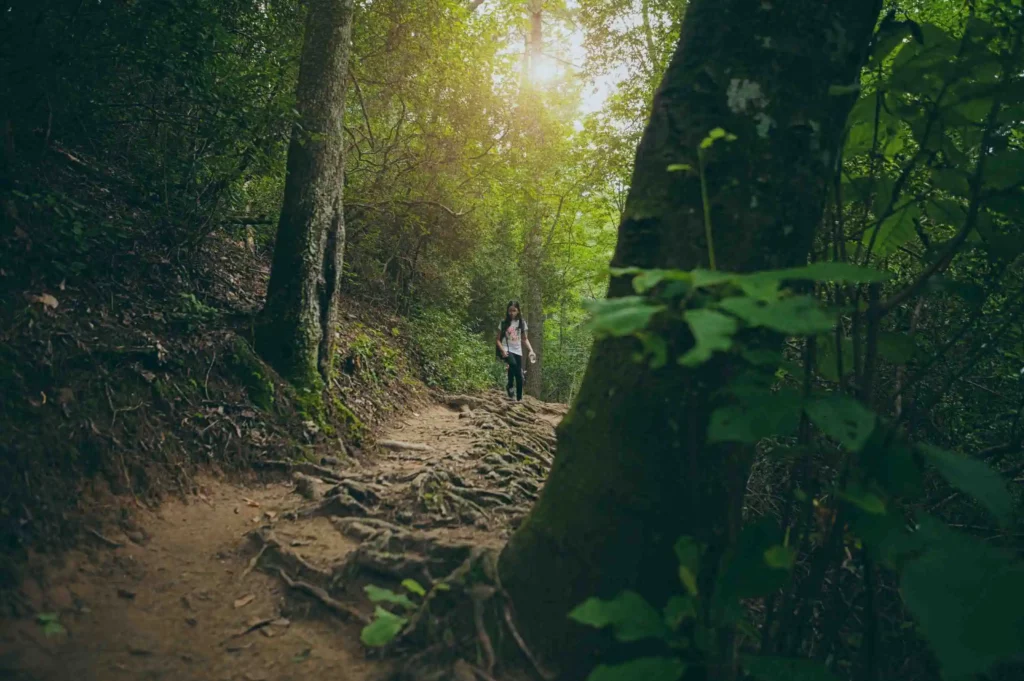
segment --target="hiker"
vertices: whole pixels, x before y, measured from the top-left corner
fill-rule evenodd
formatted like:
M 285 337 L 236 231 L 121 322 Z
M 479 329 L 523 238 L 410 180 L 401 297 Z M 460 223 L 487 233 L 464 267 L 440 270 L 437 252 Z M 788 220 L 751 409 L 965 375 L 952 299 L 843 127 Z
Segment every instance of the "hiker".
M 513 300 L 508 303 L 504 320 L 499 324 L 499 332 L 496 340 L 497 354 L 508 365 L 508 377 L 506 391 L 511 400 L 513 396 L 513 381 L 515 385 L 515 397 L 518 402 L 522 400 L 523 383 L 524 379 L 523 354 L 522 348 L 524 343 L 529 351 L 530 362 L 536 362 L 536 356 L 527 336 L 528 326 L 526 322 L 520 315 L 520 307 L 518 301 Z

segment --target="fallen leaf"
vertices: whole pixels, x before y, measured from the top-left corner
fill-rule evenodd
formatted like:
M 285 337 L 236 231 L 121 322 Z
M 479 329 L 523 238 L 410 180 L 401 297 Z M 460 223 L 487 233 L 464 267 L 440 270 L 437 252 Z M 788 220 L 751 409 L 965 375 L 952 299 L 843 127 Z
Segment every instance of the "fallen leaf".
M 245 606 L 255 600 L 255 595 L 249 594 L 245 596 L 234 601 L 234 608 L 237 609 Z
M 248 505 L 252 507 L 259 508 L 261 505 L 257 502 L 253 500 L 247 498 L 243 498 L 244 500 L 247 504 Z
M 43 293 L 39 295 L 29 295 L 28 297 L 31 302 L 40 304 L 51 309 L 54 309 L 58 307 L 59 303 L 57 299 L 48 293 Z

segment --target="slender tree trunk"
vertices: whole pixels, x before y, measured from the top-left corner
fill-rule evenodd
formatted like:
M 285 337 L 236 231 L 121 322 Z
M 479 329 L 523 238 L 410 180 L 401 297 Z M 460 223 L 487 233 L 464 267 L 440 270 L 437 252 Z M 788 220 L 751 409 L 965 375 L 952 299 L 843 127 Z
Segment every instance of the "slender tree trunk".
M 353 6 L 352 0 L 310 0 L 297 89 L 298 124 L 293 128 L 288 154 L 286 185 L 266 303 L 258 319 L 256 334 L 257 350 L 288 380 L 299 387 L 318 389 L 329 372 L 345 237 L 342 204 L 344 160 L 343 122 Z
M 542 239 L 542 222 L 539 213 L 530 216 L 530 222 L 524 243 L 525 314 L 529 324 L 529 340 L 537 356 L 537 363 L 528 365 L 525 389 L 526 393 L 538 399 L 542 397 L 543 383 L 544 313 L 543 307 L 544 295 L 543 265 L 545 254 Z M 536 81 L 538 69 L 543 57 L 543 3 L 538 0 L 530 0 L 528 7 L 531 24 L 529 44 L 529 66 L 530 86 Z M 532 101 L 535 107 L 540 103 L 536 92 L 529 92 L 527 101 Z
M 794 0 L 768 3 L 757 0 L 691 0 L 674 57 L 655 96 L 651 118 L 638 149 L 630 192 L 620 226 L 613 266 L 690 269 L 709 264 L 698 176 L 666 172 L 667 165 L 682 163 L 697 167 L 696 149 L 709 130 L 720 126 L 739 137 L 734 143 L 719 142 L 710 151 L 706 167 L 717 260 L 720 269 L 743 272 L 803 264 L 821 215 L 852 97 L 829 95 L 829 87 L 856 81 L 879 11 L 880 0 Z M 679 588 L 672 543 L 681 535 L 691 535 L 719 550 L 739 521 L 735 500 L 741 498 L 749 471 L 751 451 L 706 444 L 705 431 L 714 403 L 710 396 L 735 367 L 721 358 L 692 370 L 672 362 L 657 371 L 633 360 L 638 345 L 629 338 L 597 342 L 575 404 L 558 429 L 558 452 L 552 472 L 534 509 L 503 550 L 500 561 L 501 580 L 513 598 L 529 643 L 546 658 L 564 661 L 563 678 L 585 675 L 608 639 L 567 620 L 566 612 L 590 596 L 611 597 L 624 589 L 637 590 L 658 605 Z M 680 355 L 693 343 L 685 327 L 668 330 L 670 353 Z M 609 288 L 611 298 L 632 294 L 629 280 L 616 277 Z
M 533 220 L 528 233 L 524 253 L 524 266 L 526 283 L 525 314 L 529 325 L 528 337 L 537 357 L 536 363 L 528 365 L 525 390 L 528 394 L 539 399 L 542 395 L 543 383 L 544 331 L 544 316 L 543 301 L 544 297 L 543 274 L 544 249 L 541 239 L 541 223 L 539 217 Z

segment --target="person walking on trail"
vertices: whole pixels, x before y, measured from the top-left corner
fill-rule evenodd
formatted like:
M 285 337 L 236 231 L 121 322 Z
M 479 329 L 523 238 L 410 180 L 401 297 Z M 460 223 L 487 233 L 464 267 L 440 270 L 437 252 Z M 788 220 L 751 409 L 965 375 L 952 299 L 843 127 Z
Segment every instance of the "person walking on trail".
M 525 320 L 520 316 L 520 307 L 518 301 L 513 300 L 507 304 L 505 319 L 499 324 L 499 332 L 496 340 L 497 352 L 508 366 L 508 379 L 506 387 L 506 391 L 510 399 L 514 396 L 517 401 L 521 401 L 522 397 L 524 377 L 523 356 L 523 344 L 528 349 L 530 362 L 536 362 L 536 355 L 527 336 L 528 326 Z M 515 393 L 513 393 L 513 382 L 515 386 Z

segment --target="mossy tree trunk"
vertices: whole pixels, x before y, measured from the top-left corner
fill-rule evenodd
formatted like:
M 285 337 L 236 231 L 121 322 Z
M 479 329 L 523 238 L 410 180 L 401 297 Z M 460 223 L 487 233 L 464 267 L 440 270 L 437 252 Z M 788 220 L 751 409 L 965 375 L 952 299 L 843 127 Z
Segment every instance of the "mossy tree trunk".
M 300 388 L 319 390 L 329 373 L 345 237 L 342 206 L 344 163 L 343 123 L 353 7 L 353 0 L 310 0 L 296 96 L 299 121 L 293 129 L 288 152 L 284 202 L 280 216 L 266 303 L 257 320 L 256 349 L 282 376 Z
M 655 96 L 652 114 L 638 149 L 630 192 L 620 227 L 613 267 L 692 268 L 709 265 L 698 176 L 665 170 L 671 163 L 698 166 L 696 148 L 711 129 L 721 127 L 739 137 L 734 143 L 719 142 L 709 153 L 706 168 L 718 268 L 741 272 L 803 264 L 819 222 L 853 96 L 830 96 L 828 87 L 856 82 L 880 9 L 880 0 L 794 0 L 768 3 L 760 0 L 691 0 L 675 54 Z M 597 342 L 575 405 L 559 427 L 557 459 L 537 504 L 502 552 L 499 569 L 530 643 L 549 659 L 563 661 L 566 679 L 582 675 L 608 640 L 567 620 L 566 613 L 589 596 L 612 597 L 623 589 L 637 590 L 658 605 L 680 587 L 672 544 L 680 535 L 691 535 L 720 549 L 736 526 L 751 459 L 750 450 L 708 445 L 705 434 L 715 392 L 734 367 L 721 358 L 693 370 L 672 363 L 656 371 L 633 360 L 638 345 L 628 338 Z M 675 329 L 667 340 L 675 356 L 693 344 L 686 329 Z M 608 294 L 615 297 L 632 294 L 629 280 L 616 278 Z

